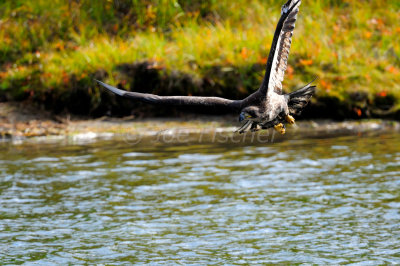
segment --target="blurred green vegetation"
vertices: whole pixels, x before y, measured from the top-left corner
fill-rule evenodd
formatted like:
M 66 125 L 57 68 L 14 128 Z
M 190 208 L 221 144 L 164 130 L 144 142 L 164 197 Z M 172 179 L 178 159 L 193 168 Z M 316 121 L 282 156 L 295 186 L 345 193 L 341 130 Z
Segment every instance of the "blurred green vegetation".
M 258 88 L 263 76 L 264 67 L 283 0 L 189 0 L 185 1 L 161 0 L 34 0 L 0 1 L 0 93 L 0 100 L 25 100 L 40 104 L 56 112 L 67 111 L 84 114 L 101 115 L 107 112 L 124 115 L 133 106 L 121 104 L 93 84 L 93 77 L 129 90 L 152 92 L 160 94 L 208 95 L 236 98 L 244 97 Z M 315 105 L 318 110 L 334 117 L 332 107 L 343 108 L 342 117 L 384 116 L 398 111 L 400 106 L 400 2 L 387 0 L 370 0 L 366 1 L 350 0 L 317 0 L 313 1 L 303 1 L 296 26 L 284 87 L 290 91 L 318 76 L 318 90 Z

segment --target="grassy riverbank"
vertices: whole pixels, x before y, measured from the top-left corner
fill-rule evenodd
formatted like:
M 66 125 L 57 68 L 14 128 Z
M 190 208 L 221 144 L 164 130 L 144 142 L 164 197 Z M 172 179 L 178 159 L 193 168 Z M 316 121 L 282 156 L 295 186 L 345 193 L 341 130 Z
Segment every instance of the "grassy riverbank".
M 42 0 L 32 1 L 17 0 L 0 3 L 0 76 L 0 101 L 16 100 L 37 103 L 56 113 L 64 111 L 99 116 L 106 114 L 119 115 L 138 114 L 140 109 L 156 115 L 163 113 L 156 109 L 141 109 L 142 106 L 112 97 L 94 85 L 93 78 L 122 86 L 126 89 L 162 94 L 211 95 L 232 98 L 241 98 L 256 90 L 261 81 L 270 43 L 283 1 L 272 0 L 230 1 L 171 1 L 167 0 L 127 1 L 93 1 L 55 0 L 50 2 Z M 400 4 L 395 1 L 382 1 L 372 0 L 367 2 L 349 1 L 316 1 L 303 3 L 295 30 L 289 65 L 284 86 L 288 92 L 311 80 L 315 75 L 319 76 L 318 91 L 312 106 L 304 115 L 309 118 L 317 116 L 337 118 L 378 117 L 388 116 L 399 118 L 400 100 Z

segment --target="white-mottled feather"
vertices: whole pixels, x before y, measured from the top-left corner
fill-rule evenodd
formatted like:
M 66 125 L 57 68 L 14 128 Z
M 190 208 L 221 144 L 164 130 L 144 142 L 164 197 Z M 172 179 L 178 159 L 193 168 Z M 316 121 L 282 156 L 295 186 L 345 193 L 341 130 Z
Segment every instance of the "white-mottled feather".
M 291 45 L 291 41 L 292 35 L 297 17 L 297 15 L 301 1 L 295 2 L 293 0 L 289 6 L 285 5 L 282 8 L 281 14 L 284 15 L 291 10 L 290 14 L 288 15 L 283 24 L 283 26 L 280 32 L 277 44 L 272 63 L 271 70 L 268 82 L 268 91 L 267 95 L 274 92 L 282 95 L 282 84 L 284 77 L 285 72 L 287 68 L 287 63 Z

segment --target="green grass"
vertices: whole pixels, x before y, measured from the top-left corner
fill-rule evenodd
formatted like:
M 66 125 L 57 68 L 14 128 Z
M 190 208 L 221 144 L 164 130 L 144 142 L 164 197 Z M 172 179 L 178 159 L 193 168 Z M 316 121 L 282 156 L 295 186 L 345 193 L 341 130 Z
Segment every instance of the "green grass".
M 0 1 L 0 95 L 7 99 L 30 99 L 41 104 L 56 99 L 60 102 L 71 101 L 71 91 L 83 90 L 92 104 L 92 109 L 101 104 L 101 94 L 92 81 L 95 76 L 113 84 L 122 83 L 126 89 L 154 91 L 158 93 L 210 94 L 228 97 L 240 97 L 257 89 L 261 81 L 265 62 L 283 1 L 272 0 L 202 1 L 198 0 L 184 1 L 161 0 L 131 1 L 58 0 L 48 1 L 42 0 L 30 1 Z M 367 104 L 372 104 L 378 98 L 392 97 L 397 109 L 400 104 L 400 4 L 396 1 L 319 0 L 315 1 L 303 1 L 296 26 L 284 87 L 289 91 L 312 79 L 315 75 L 319 76 L 317 98 L 335 97 L 342 101 L 348 101 L 358 108 L 352 97 L 355 93 L 365 93 Z M 152 62 L 151 69 L 159 72 L 160 84 L 154 82 L 155 88 L 137 88 L 134 78 L 121 71 L 121 65 L 147 61 Z M 171 75 L 188 77 L 192 80 L 187 87 L 184 82 L 178 86 L 162 85 L 162 80 L 169 79 Z

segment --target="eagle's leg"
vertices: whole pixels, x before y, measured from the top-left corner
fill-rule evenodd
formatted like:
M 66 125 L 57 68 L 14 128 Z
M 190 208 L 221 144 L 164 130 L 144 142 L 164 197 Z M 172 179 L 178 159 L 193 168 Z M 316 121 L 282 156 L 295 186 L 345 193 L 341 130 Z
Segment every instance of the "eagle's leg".
M 281 134 L 285 134 L 286 130 L 285 127 L 283 123 L 279 123 L 275 125 L 274 124 L 274 129 L 280 133 Z
M 253 123 L 250 130 L 252 131 L 250 132 L 255 132 L 260 130 L 261 128 L 261 126 L 257 123 Z
M 288 115 L 285 115 L 285 119 L 288 123 L 292 125 L 295 124 L 295 119 L 290 114 L 286 114 Z
M 239 132 L 240 134 L 244 133 L 248 130 L 251 125 L 252 122 L 248 120 L 249 121 L 247 121 L 239 128 L 234 132 Z

